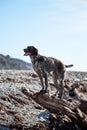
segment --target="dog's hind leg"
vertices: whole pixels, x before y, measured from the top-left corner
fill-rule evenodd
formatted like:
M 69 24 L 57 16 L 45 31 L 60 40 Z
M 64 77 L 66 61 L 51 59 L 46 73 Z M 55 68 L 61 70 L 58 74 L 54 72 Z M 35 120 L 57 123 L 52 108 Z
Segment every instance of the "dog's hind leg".
M 57 90 L 56 91 L 54 95 L 53 96 L 53 97 L 57 95 L 59 91 L 59 84 L 57 78 L 58 80 L 58 76 L 56 72 L 53 72 L 53 81 Z
M 60 79 L 59 82 L 60 82 L 59 87 L 59 92 L 58 97 L 61 98 L 62 98 L 63 94 L 64 86 L 64 80 Z
M 60 85 L 59 86 L 59 96 L 57 97 L 62 98 L 64 89 L 64 80 L 65 74 L 65 70 L 63 70 L 60 74 L 59 81 Z
M 52 96 L 57 96 L 57 94 L 59 98 L 62 98 L 64 87 L 64 72 L 60 74 L 60 76 L 55 72 L 53 72 L 53 80 L 57 90 L 56 91 L 54 95 Z

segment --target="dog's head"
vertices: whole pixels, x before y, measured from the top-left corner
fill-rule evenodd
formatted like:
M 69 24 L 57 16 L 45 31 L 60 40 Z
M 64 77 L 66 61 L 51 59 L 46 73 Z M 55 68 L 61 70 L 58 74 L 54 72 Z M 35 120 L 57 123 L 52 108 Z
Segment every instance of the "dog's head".
M 38 54 L 38 49 L 33 46 L 28 46 L 28 47 L 24 49 L 24 55 L 27 56 L 37 56 Z

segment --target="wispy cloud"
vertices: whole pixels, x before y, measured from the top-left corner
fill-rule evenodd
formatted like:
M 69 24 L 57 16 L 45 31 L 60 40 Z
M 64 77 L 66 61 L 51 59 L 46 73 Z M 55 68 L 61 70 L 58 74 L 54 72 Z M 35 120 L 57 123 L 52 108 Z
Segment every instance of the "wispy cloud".
M 71 31 L 87 31 L 87 0 L 70 0 L 72 1 L 66 0 L 67 1 L 63 0 L 51 0 L 50 6 L 52 10 L 52 11 L 48 13 L 51 13 L 51 20 L 53 20 L 57 24 L 66 28 L 66 27 Z
M 80 4 L 85 7 L 87 7 L 87 0 L 77 0 L 80 1 Z

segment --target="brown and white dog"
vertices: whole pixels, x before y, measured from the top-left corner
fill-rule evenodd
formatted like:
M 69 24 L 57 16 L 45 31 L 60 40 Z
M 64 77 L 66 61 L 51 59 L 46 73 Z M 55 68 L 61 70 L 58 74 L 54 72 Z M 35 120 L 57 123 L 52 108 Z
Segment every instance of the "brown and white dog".
M 72 65 L 64 65 L 60 60 L 50 57 L 43 56 L 38 54 L 38 49 L 33 46 L 28 46 L 28 47 L 24 49 L 24 55 L 26 56 L 30 56 L 31 61 L 34 69 L 38 75 L 40 79 L 42 87 L 42 88 L 41 92 L 45 93 L 47 92 L 48 84 L 48 74 L 52 73 L 53 80 L 55 85 L 57 89 L 57 90 L 54 96 L 56 96 L 58 94 L 58 97 L 61 98 L 62 98 L 64 86 L 64 82 L 65 70 L 67 67 L 71 67 L 74 65 L 70 64 Z M 44 80 L 42 79 L 45 79 L 45 83 L 43 82 Z M 57 93 L 59 92 L 59 94 Z

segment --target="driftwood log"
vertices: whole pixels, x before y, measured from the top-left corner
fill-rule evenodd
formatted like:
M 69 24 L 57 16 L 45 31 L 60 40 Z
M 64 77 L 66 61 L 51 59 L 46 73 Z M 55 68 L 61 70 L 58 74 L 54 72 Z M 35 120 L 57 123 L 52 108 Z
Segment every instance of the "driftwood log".
M 82 107 L 84 103 L 84 105 L 87 109 L 87 102 L 83 103 L 79 105 L 75 104 L 77 103 L 71 102 L 70 102 L 64 99 L 60 99 L 55 97 L 54 98 L 50 96 L 47 94 L 43 94 L 39 92 L 34 93 L 34 92 L 31 93 L 28 89 L 22 88 L 22 92 L 28 97 L 30 98 L 28 99 L 32 98 L 35 102 L 39 104 L 50 111 L 52 113 L 56 114 L 56 115 L 60 112 L 64 115 L 66 115 L 71 119 L 73 123 L 77 124 L 81 127 L 87 128 L 87 116 L 85 112 L 84 110 L 84 112 L 81 110 L 85 109 Z

